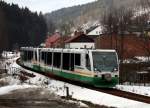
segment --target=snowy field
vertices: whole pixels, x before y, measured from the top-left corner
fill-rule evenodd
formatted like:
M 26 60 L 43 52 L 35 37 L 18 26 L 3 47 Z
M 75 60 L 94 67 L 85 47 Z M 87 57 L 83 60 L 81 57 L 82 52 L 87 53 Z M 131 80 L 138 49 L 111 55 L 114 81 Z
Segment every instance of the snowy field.
M 150 57 L 138 56 L 137 56 L 133 59 L 126 59 L 122 62 L 125 63 L 134 63 L 147 62 L 150 60 Z
M 10 78 L 12 77 L 7 77 L 3 79 L 0 79 L 1 80 L 9 80 L 9 84 L 8 86 L 0 87 L 0 95 L 3 95 L 8 93 L 14 90 L 20 89 L 33 87 L 42 86 L 47 89 L 51 91 L 60 96 L 66 96 L 66 87 L 70 88 L 69 89 L 69 94 L 74 98 L 78 100 L 82 100 L 89 101 L 95 104 L 103 105 L 112 107 L 123 108 L 150 108 L 150 104 L 148 104 L 131 100 L 115 96 L 104 93 L 99 92 L 85 88 L 77 86 L 60 81 L 58 81 L 51 79 L 39 74 L 24 69 L 24 70 L 34 74 L 36 77 L 31 78 L 26 81 L 26 82 L 30 83 L 30 85 L 26 84 L 21 85 L 19 84 L 21 83 L 16 80 Z M 118 84 L 117 88 L 123 90 L 141 94 L 145 95 L 150 96 L 150 87 L 129 86 L 119 85 Z M 13 61 L 17 58 L 11 60 L 14 62 L 9 66 L 12 67 L 16 67 L 22 69 L 22 68 Z M 44 83 L 47 82 L 47 84 Z M 87 107 L 86 104 L 85 106 Z

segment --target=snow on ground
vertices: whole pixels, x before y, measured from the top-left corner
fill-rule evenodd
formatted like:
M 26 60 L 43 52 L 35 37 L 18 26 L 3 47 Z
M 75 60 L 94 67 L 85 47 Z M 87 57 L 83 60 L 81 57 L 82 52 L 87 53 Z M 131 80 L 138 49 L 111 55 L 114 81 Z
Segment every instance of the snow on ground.
M 104 93 L 103 93 L 96 91 L 81 87 L 70 84 L 63 82 L 55 80 L 49 79 L 49 81 L 45 76 L 35 73 L 33 73 L 37 76 L 35 78 L 31 79 L 30 78 L 30 82 L 34 83 L 38 83 L 38 85 L 40 81 L 43 85 L 43 80 L 48 80 L 48 81 L 49 85 L 47 87 L 52 91 L 58 95 L 62 96 L 66 96 L 66 87 L 69 87 L 69 92 L 71 96 L 72 94 L 72 98 L 76 98 L 74 99 L 89 101 L 95 104 L 103 105 L 107 106 L 111 106 L 121 108 L 134 108 L 132 107 L 141 108 L 150 108 L 150 104 L 148 104 L 127 99 L 111 95 Z M 30 70 L 29 72 L 31 72 Z
M 13 85 L 20 84 L 20 80 L 17 79 L 17 77 L 12 78 L 12 76 L 7 76 L 2 78 L 1 77 L 0 82 L 4 82 L 10 85 Z
M 147 62 L 150 60 L 150 57 L 142 56 L 137 56 L 135 57 L 130 59 L 126 59 L 122 62 L 125 63 L 134 63 Z
M 19 56 L 21 54 L 17 52 L 5 51 L 3 51 L 1 55 L 2 55 L 3 58 L 14 58 Z
M 39 85 L 46 87 L 44 88 L 48 88 L 51 91 L 60 96 L 66 96 L 66 87 L 70 88 L 69 89 L 69 92 L 72 97 L 78 100 L 82 100 L 89 101 L 95 104 L 103 105 L 108 106 L 120 108 L 135 108 L 133 107 L 140 108 L 150 108 L 150 104 L 148 104 L 131 100 L 115 96 L 104 93 L 103 93 L 89 89 L 77 86 L 60 81 L 55 80 L 48 78 L 44 76 L 28 70 L 24 69 L 24 70 L 34 74 L 37 77 L 31 78 L 25 82 L 29 82 L 33 84 L 34 85 L 12 85 L 0 88 L 0 94 L 4 94 L 8 93 L 13 90 L 18 89 L 27 88 L 32 86 L 32 87 L 36 85 L 41 86 Z M 123 90 L 128 90 L 134 91 L 130 89 L 128 88 L 132 88 L 131 87 L 125 86 L 121 86 L 121 85 L 117 87 L 123 88 Z M 11 66 L 14 67 L 21 68 L 21 67 L 14 62 Z M 145 89 L 140 89 L 142 90 L 137 92 L 138 93 L 142 92 L 141 91 L 146 91 Z M 139 87 L 135 87 L 134 89 L 135 91 L 139 89 Z M 48 82 L 47 85 L 43 82 Z M 149 91 L 149 86 L 147 90 Z M 144 93 L 146 92 L 143 92 Z
M 148 62 L 150 58 L 150 57 L 139 56 L 135 57 L 142 62 Z
M 141 108 L 149 108 L 150 106 L 150 104 L 146 104 L 144 103 L 131 100 L 115 96 L 104 93 L 103 93 L 96 91 L 85 88 L 84 88 L 77 86 L 62 82 L 54 80 L 51 80 L 51 83 L 49 85 L 50 89 L 54 91 L 55 91 L 55 93 L 59 95 L 64 96 L 66 95 L 65 88 L 65 87 L 69 87 L 69 91 L 73 98 L 80 100 L 84 100 L 89 101 L 95 104 L 97 104 L 109 106 L 121 108 L 134 108 L 132 107 Z M 55 87 L 55 88 L 53 87 L 54 85 Z M 52 87 L 54 88 L 51 88 Z
M 11 58 L 12 57 L 8 58 L 2 57 L 5 59 L 0 60 L 0 69 L 10 69 L 8 68 L 12 67 L 13 64 L 14 66 L 14 61 L 15 63 L 18 58 L 19 58 L 20 54 L 18 53 L 15 55 Z M 5 60 L 6 59 L 8 60 Z
M 149 96 L 150 96 L 150 87 L 148 86 L 149 87 L 145 86 L 140 86 L 126 85 L 117 85 L 117 88 L 124 91 L 132 92 L 138 94 Z
M 38 86 L 29 85 L 25 84 L 21 85 L 10 85 L 2 87 L 0 87 L 0 95 L 6 94 L 14 90 L 21 89 L 29 88 L 32 87 L 30 88 L 36 87 Z

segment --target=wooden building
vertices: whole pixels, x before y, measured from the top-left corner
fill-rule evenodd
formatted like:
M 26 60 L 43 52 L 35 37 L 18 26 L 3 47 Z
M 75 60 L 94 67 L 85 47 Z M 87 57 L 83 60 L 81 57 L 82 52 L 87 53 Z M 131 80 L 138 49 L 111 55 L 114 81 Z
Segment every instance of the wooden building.
M 84 48 L 95 48 L 95 44 L 93 39 L 82 33 L 77 35 L 76 35 L 65 41 L 65 48 L 81 48 L 79 49 Z

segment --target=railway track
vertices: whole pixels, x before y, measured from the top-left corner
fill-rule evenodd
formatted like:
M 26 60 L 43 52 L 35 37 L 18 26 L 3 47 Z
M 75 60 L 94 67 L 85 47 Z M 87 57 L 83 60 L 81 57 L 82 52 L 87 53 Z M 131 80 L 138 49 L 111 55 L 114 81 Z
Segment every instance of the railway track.
M 133 100 L 146 103 L 150 104 L 150 97 L 146 96 L 133 93 L 125 91 L 120 90 L 113 88 L 102 88 L 104 89 L 100 88 L 94 87 L 90 85 L 86 84 L 80 83 L 79 82 L 70 80 L 56 76 L 43 74 L 43 75 L 47 76 L 54 79 L 62 81 L 75 85 L 87 88 L 93 90 L 109 94 L 116 96 L 117 96 Z M 17 59 L 17 64 L 18 64 L 24 68 L 35 72 L 35 71 L 31 69 L 21 65 Z M 36 72 L 41 74 L 43 73 L 41 73 L 37 71 Z

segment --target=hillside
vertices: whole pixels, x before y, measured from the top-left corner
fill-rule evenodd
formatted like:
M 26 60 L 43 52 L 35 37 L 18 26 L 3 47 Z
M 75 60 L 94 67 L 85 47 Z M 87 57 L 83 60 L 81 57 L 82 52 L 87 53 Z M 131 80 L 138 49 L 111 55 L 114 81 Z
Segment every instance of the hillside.
M 138 4 L 140 0 L 97 0 L 97 1 L 90 3 L 82 5 L 75 6 L 61 9 L 54 11 L 50 13 L 45 14 L 45 17 L 47 21 L 48 26 L 49 25 L 52 24 L 49 22 L 53 22 L 55 24 L 56 28 L 59 28 L 61 30 L 64 26 L 69 25 L 66 27 L 73 27 L 77 28 L 77 27 L 87 23 L 92 24 L 96 22 L 99 22 L 103 13 L 107 10 L 109 10 L 112 5 L 116 7 L 119 7 L 123 5 L 128 8 L 130 7 L 134 7 Z

